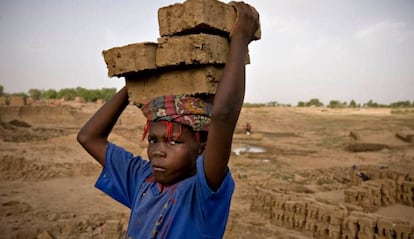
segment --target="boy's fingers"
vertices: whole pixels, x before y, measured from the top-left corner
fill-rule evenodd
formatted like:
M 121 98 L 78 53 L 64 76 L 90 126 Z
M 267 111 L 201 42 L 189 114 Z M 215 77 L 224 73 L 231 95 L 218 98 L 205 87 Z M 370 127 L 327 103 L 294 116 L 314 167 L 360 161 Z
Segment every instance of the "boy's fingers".
M 231 6 L 234 8 L 234 9 L 236 13 L 236 21 L 239 15 L 239 14 L 237 3 L 239 2 L 232 1 L 227 4 Z
M 250 5 L 248 6 L 252 9 L 253 13 L 255 13 L 258 17 L 259 15 L 259 14 L 255 7 L 254 7 Z
M 260 29 L 259 14 L 257 10 L 252 6 L 244 2 L 236 1 L 232 1 L 227 4 L 234 8 L 236 16 L 235 21 L 236 25 L 242 23 L 237 23 L 240 21 L 240 17 L 245 16 L 256 22 L 257 22 L 256 31 Z M 230 29 L 230 38 L 232 38 L 233 32 L 234 29 Z

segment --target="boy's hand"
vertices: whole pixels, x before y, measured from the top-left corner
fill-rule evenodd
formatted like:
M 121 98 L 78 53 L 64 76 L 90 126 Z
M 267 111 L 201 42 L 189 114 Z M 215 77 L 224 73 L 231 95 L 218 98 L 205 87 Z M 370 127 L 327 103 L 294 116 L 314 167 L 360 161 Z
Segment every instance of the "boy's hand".
M 249 43 L 253 38 L 255 32 L 259 29 L 260 25 L 259 19 L 259 15 L 255 8 L 243 2 L 235 2 L 233 1 L 228 4 L 235 8 L 236 12 L 236 18 L 235 22 L 231 31 L 230 38 L 232 39 L 236 37 L 241 37 L 246 39 Z

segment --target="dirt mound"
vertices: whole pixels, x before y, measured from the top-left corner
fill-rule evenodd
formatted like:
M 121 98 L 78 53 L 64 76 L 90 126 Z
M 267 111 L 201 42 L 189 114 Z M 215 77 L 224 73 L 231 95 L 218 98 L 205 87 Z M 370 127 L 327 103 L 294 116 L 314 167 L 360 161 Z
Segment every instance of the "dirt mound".
M 42 105 L 42 106 L 19 106 L 0 107 L 0 114 L 2 115 L 1 119 L 3 122 L 18 121 L 24 122 L 31 125 L 48 125 L 52 124 L 56 125 L 57 122 L 67 125 L 77 125 L 79 124 L 78 120 L 81 118 L 86 120 L 87 116 L 79 109 L 66 105 L 58 107 L 54 106 L 54 107 Z
M 98 164 L 92 161 L 91 162 L 73 163 L 54 163 L 34 162 L 18 156 L 5 154 L 7 155 L 0 157 L 0 171 L 1 173 L 0 178 L 4 180 L 16 180 L 33 181 L 44 180 L 52 178 L 62 177 L 66 177 L 87 176 L 96 175 L 100 172 L 101 168 Z
M 24 142 L 37 141 L 46 140 L 55 137 L 59 136 L 66 135 L 71 132 L 66 130 L 57 128 L 31 127 L 26 127 L 16 126 L 15 123 L 12 124 L 8 123 L 0 123 L 0 139 L 6 142 Z M 12 122 L 24 122 L 22 121 L 14 120 Z M 23 124 L 19 123 L 17 124 Z

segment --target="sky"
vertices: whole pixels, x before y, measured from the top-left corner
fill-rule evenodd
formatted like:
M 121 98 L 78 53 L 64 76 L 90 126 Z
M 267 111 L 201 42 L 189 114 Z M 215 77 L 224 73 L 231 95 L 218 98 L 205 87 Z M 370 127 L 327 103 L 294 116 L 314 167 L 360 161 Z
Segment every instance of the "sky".
M 300 101 L 306 101 L 316 98 L 326 104 L 331 100 L 362 103 L 370 101 L 386 104 L 407 100 L 414 101 L 414 1 L 409 0 L 246 0 L 246 2 L 255 7 L 260 14 L 262 38 L 249 44 L 250 64 L 246 66 L 246 91 L 245 102 L 254 103 L 276 102 L 295 105 Z M 29 89 L 56 89 L 81 87 L 95 89 L 114 87 L 120 89 L 125 83 L 123 78 L 108 78 L 102 51 L 113 47 L 142 42 L 156 42 L 159 36 L 157 14 L 159 8 L 184 1 L 164 0 L 0 0 L 0 83 L 6 93 L 28 92 Z

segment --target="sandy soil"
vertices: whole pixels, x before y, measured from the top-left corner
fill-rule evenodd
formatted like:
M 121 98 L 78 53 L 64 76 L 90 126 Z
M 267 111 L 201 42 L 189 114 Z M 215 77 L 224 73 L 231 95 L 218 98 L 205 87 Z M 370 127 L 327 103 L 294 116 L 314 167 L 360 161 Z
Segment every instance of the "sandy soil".
M 230 166 L 237 184 L 231 208 L 231 212 L 225 238 L 309 238 L 303 234 L 275 226 L 249 208 L 254 187 L 262 186 L 285 192 L 299 192 L 312 194 L 319 198 L 343 202 L 345 185 L 337 177 L 354 165 L 364 165 L 383 166 L 406 172 L 414 172 L 414 144 L 405 142 L 394 136 L 397 131 L 414 131 L 414 114 L 391 114 L 389 109 L 354 109 L 338 110 L 315 108 L 263 108 L 243 108 L 234 139 L 233 150 L 263 148 L 266 152 L 242 152 L 231 156 Z M 100 172 L 100 167 L 76 142 L 77 131 L 97 109 L 97 104 L 72 104 L 57 106 L 1 107 L 0 115 L 0 238 L 121 238 L 126 228 L 129 210 L 94 188 L 94 182 Z M 111 140 L 137 154 L 145 154 L 146 143 L 140 140 L 144 118 L 135 106 L 128 106 L 111 135 Z M 400 204 L 378 209 L 375 213 L 388 217 L 398 218 L 414 222 L 414 208 Z M 357 152 L 348 150 L 356 141 L 384 145 L 380 150 Z M 243 127 L 248 121 L 252 124 L 253 134 L 249 136 L 244 134 Z M 350 132 L 358 136 L 358 140 L 350 136 Z

